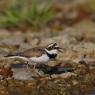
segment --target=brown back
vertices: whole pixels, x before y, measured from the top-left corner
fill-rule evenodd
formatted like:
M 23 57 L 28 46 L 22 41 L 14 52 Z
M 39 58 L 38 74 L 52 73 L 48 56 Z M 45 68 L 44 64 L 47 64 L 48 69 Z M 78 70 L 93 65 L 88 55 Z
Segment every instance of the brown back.
M 37 47 L 36 48 L 32 48 L 22 52 L 16 54 L 19 56 L 30 57 L 36 56 L 39 57 L 40 56 L 44 53 L 46 53 L 44 49 L 40 47 L 41 48 Z

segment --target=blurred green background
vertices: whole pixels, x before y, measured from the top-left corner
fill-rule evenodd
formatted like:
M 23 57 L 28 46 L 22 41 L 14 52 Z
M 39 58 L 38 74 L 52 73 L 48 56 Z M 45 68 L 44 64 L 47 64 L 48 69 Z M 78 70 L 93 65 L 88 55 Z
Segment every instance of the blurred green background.
M 17 26 L 24 24 L 24 25 L 40 29 L 41 28 L 43 28 L 48 22 L 53 21 L 51 20 L 57 17 L 60 21 L 60 18 L 63 20 L 61 21 L 64 25 L 65 23 L 64 19 L 66 19 L 66 23 L 67 22 L 67 18 L 69 20 L 67 17 L 68 17 L 72 18 L 70 19 L 71 21 L 68 21 L 71 23 L 72 21 L 73 19 L 71 15 L 72 15 L 72 10 L 75 10 L 76 8 L 77 7 L 73 7 L 79 3 L 78 6 L 82 5 L 82 7 L 84 6 L 86 10 L 89 10 L 94 13 L 95 9 L 95 0 L 0 0 L 0 26 L 1 28 L 4 27 Z M 66 13 L 66 12 L 67 9 L 67 13 L 68 13 L 65 18 L 64 14 Z M 57 26 L 56 24 L 54 28 L 58 27 Z M 61 14 L 61 18 L 59 15 Z M 71 9 L 68 8 L 71 7 Z M 60 29 L 59 26 L 58 29 Z M 64 7 L 65 6 L 67 7 Z

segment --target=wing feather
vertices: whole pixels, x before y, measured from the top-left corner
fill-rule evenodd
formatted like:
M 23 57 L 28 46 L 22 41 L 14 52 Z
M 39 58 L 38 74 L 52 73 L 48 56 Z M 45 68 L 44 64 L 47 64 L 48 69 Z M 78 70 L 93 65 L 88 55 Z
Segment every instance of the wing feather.
M 29 49 L 25 51 L 17 53 L 16 55 L 26 57 L 31 57 L 36 56 L 38 57 L 41 56 L 44 52 L 45 54 L 45 50 L 42 48 L 31 48 L 33 49 Z

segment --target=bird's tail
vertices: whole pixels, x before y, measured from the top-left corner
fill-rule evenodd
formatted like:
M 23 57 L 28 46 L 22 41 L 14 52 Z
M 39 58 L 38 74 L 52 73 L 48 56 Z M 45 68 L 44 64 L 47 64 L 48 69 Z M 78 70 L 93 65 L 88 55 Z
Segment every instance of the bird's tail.
M 18 56 L 18 53 L 8 53 L 8 54 L 3 57 L 7 57 Z

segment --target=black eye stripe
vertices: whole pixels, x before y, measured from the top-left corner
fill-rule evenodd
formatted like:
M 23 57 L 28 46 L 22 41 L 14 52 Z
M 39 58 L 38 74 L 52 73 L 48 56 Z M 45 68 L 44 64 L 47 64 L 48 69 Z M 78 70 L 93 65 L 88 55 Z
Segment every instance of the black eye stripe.
M 55 47 L 57 44 L 58 43 L 54 43 L 53 47 Z
M 46 49 L 50 50 L 55 49 L 59 49 L 59 47 L 49 47 Z

